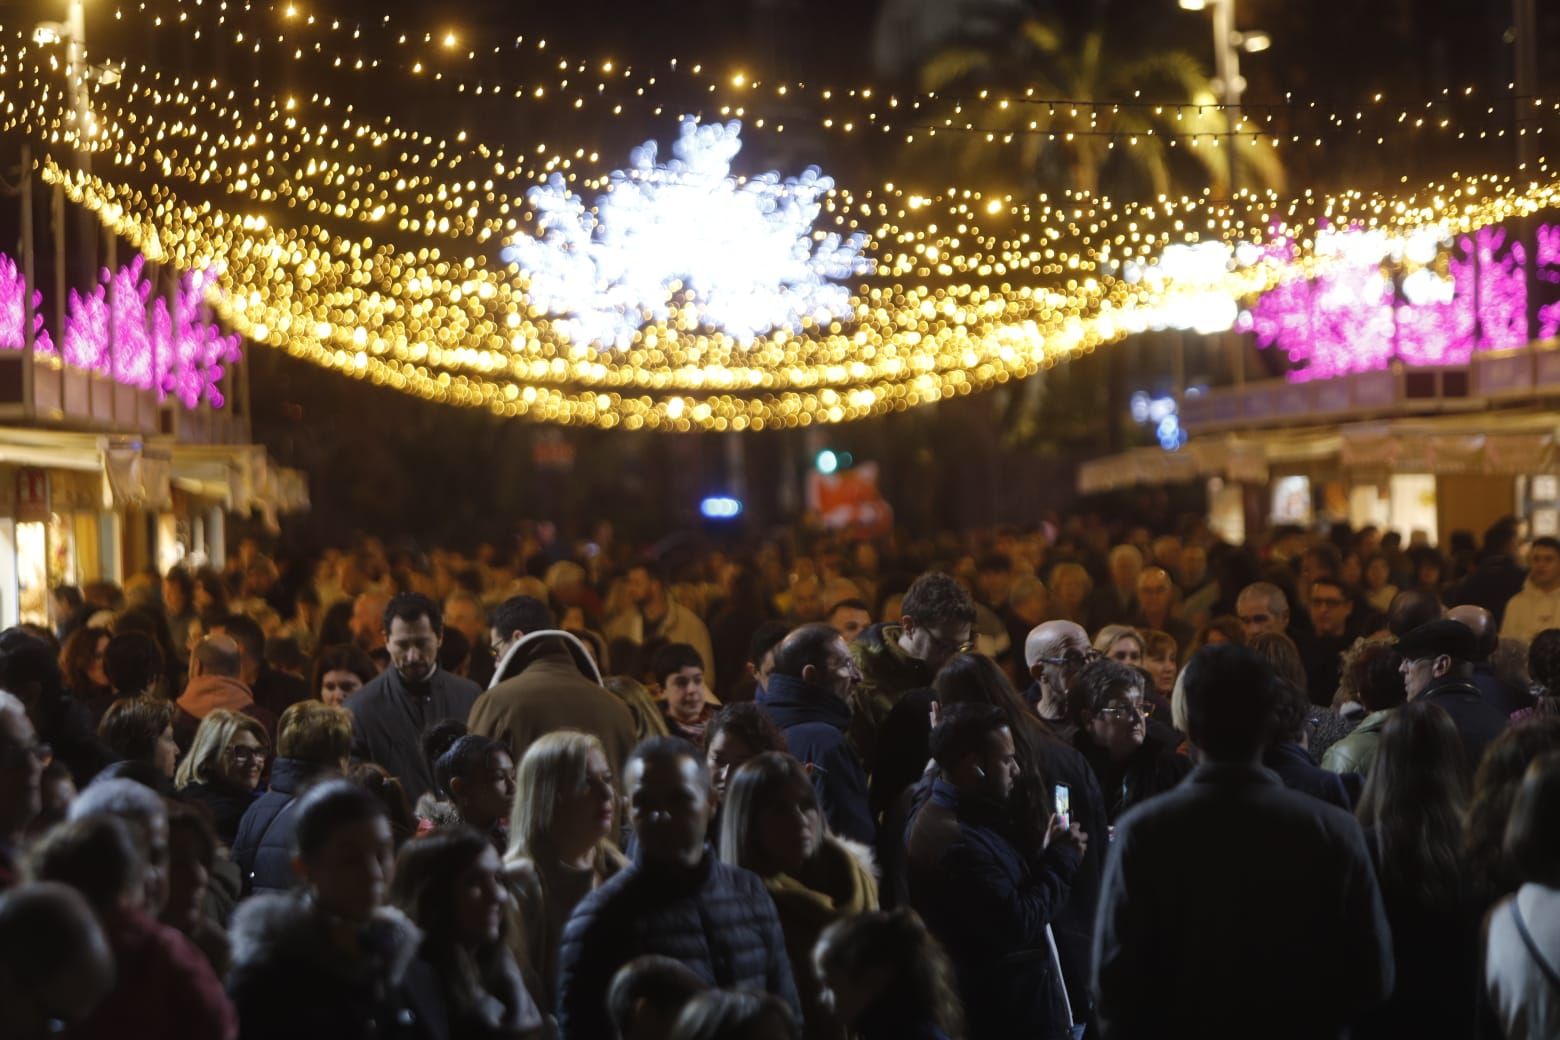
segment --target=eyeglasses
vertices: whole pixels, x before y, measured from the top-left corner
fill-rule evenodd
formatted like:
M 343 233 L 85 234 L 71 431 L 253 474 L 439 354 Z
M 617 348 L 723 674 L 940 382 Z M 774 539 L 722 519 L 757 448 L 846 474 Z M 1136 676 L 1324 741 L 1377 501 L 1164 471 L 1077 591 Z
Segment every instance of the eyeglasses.
M 30 758 L 41 767 L 47 767 L 53 762 L 54 750 L 50 744 L 40 742 L 29 745 L 13 745 L 0 754 L 0 766 L 15 767 L 24 764 L 26 758 Z
M 1310 602 L 1312 607 L 1333 608 L 1343 607 L 1347 601 L 1340 598 L 1321 597 L 1323 598 L 1313 597 Z
M 269 757 L 268 753 L 261 749 L 245 747 L 229 747 L 225 753 L 237 764 L 246 766 L 258 763 L 263 765 Z
M 1102 659 L 1104 655 L 1099 651 L 1091 649 L 1084 652 L 1070 651 L 1061 656 L 1043 657 L 1037 659 L 1040 663 L 1071 668 L 1080 668 Z
M 1147 718 L 1153 714 L 1154 704 L 1148 700 L 1138 702 L 1128 702 L 1125 706 L 1115 705 L 1102 709 L 1099 713 L 1100 717 L 1108 719 L 1131 720 L 1137 717 Z

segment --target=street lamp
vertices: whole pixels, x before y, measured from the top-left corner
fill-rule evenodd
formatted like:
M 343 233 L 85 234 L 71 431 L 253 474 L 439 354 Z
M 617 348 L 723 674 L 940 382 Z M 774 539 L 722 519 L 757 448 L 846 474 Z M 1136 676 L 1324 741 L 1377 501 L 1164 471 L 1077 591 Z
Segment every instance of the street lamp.
M 1200 11 L 1211 8 L 1216 74 L 1215 91 L 1221 98 L 1225 111 L 1229 135 L 1229 182 L 1232 197 L 1236 186 L 1236 159 L 1235 134 L 1240 121 L 1240 101 L 1247 84 L 1239 70 L 1239 53 L 1259 53 L 1271 48 L 1271 36 L 1262 30 L 1240 31 L 1235 28 L 1235 0 L 1177 0 L 1180 8 L 1191 11 Z

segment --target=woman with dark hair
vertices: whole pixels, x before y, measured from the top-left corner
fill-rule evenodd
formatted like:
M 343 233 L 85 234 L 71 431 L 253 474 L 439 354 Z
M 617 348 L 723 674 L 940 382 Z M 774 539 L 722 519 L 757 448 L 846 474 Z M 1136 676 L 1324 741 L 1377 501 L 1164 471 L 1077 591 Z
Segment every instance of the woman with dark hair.
M 1153 704 L 1145 698 L 1145 680 L 1143 672 L 1104 658 L 1087 665 L 1069 691 L 1078 727 L 1073 743 L 1095 772 L 1111 823 L 1132 807 L 1173 787 L 1192 770 L 1190 760 L 1176 753 L 1175 745 L 1147 728 Z
M 93 726 L 99 721 L 113 698 L 113 690 L 104 667 L 105 656 L 112 634 L 105 628 L 86 626 L 75 630 L 65 642 L 60 654 L 60 668 L 64 675 L 67 692 L 90 711 Z
M 332 705 L 342 705 L 349 696 L 377 676 L 377 671 L 366 653 L 353 644 L 326 645 L 315 658 L 309 690 L 313 697 Z
M 1518 888 L 1522 878 L 1505 852 L 1505 833 L 1517 792 L 1530 763 L 1540 756 L 1560 750 L 1560 719 L 1540 718 L 1508 729 L 1490 744 L 1476 772 L 1465 834 L 1465 855 L 1479 908 L 1482 912 Z
M 1353 1035 L 1360 1037 L 1473 1036 L 1476 1032 L 1478 997 L 1478 923 L 1461 851 L 1470 782 L 1462 743 L 1452 718 L 1436 704 L 1418 701 L 1395 710 L 1382 728 L 1375 759 L 1357 811 L 1376 869 L 1392 934 L 1397 969 L 1395 990 L 1387 1004 L 1356 1025 Z
M 229 614 L 228 593 L 222 574 L 209 567 L 203 567 L 194 574 L 194 586 L 191 601 L 196 616 L 209 622 Z
M 1516 796 L 1503 844 L 1521 887 L 1492 910 L 1488 918 L 1484 982 L 1489 1001 L 1504 1037 L 1521 1039 L 1560 1036 L 1560 984 L 1556 977 L 1560 956 L 1560 757 L 1552 753 L 1536 758 L 1528 768 Z
M 351 599 L 337 600 L 326 608 L 321 619 L 318 640 L 318 645 L 324 648 L 353 644 L 353 634 L 351 626 L 355 605 Z
M 891 912 L 869 912 L 842 919 L 827 928 L 813 949 L 813 959 L 825 998 L 839 1022 L 860 1040 L 963 1040 L 963 1015 L 952 967 L 941 946 L 913 911 L 903 909 Z
M 425 1036 L 466 1040 L 494 1040 L 540 1036 L 544 1023 L 504 940 L 506 897 L 499 858 L 487 836 L 467 826 L 438 829 L 407 844 L 399 855 L 389 899 L 423 931 L 417 958 L 408 973 L 407 988 L 412 1001 L 421 1009 Z
M 1375 758 L 1381 734 L 1392 713 L 1407 701 L 1404 680 L 1400 671 L 1401 659 L 1391 644 L 1384 641 L 1365 641 L 1344 655 L 1343 687 L 1352 689 L 1366 713 L 1350 731 L 1322 751 L 1320 765 L 1335 773 L 1368 776 Z
M 782 752 L 764 752 L 739 768 L 728 787 L 719 842 L 721 860 L 754 871 L 762 878 L 776 906 L 803 1009 L 807 1038 L 842 1038 L 843 1030 L 824 1004 L 811 968 L 811 951 L 824 929 L 838 919 L 877 908 L 877 888 L 870 850 L 830 834 L 811 781 L 799 761 Z
M 151 765 L 171 782 L 178 766 L 178 748 L 173 735 L 172 724 L 174 709 L 171 703 L 144 697 L 136 698 L 124 697 L 112 702 L 98 725 L 98 738 L 122 760 L 140 761 Z
M 382 766 L 372 762 L 360 762 L 349 767 L 346 777 L 350 782 L 363 788 L 380 802 L 390 822 L 394 846 L 397 851 L 417 833 L 417 820 L 413 806 L 401 781 Z
M 1560 629 L 1545 629 L 1535 635 L 1528 649 L 1527 664 L 1533 692 L 1539 697 L 1531 714 L 1543 716 L 1560 716 Z
M 460 731 L 435 727 L 424 739 L 424 750 L 429 758 L 434 779 L 434 790 L 424 795 L 416 806 L 420 833 L 450 824 L 465 824 L 487 835 L 497 852 L 502 854 L 508 847 L 507 825 L 516 790 L 515 767 L 506 746 L 483 736 L 465 733 L 463 724 Z

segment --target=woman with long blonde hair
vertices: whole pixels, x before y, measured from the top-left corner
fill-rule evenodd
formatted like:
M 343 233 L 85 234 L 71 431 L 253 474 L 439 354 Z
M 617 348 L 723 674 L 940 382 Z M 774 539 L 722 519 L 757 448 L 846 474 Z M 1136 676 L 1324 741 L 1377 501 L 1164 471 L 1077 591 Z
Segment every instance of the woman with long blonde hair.
M 509 930 L 510 940 L 533 997 L 545 1013 L 550 1012 L 557 979 L 557 958 L 563 928 L 578 902 L 627 864 L 611 840 L 619 810 L 614 778 L 601 742 L 593 735 L 567 730 L 551 733 L 534 742 L 522 758 L 516 778 L 517 793 L 512 810 L 504 875 L 515 901 L 520 926 Z
M 225 845 L 232 845 L 244 813 L 253 801 L 270 752 L 270 740 L 265 728 L 250 716 L 224 709 L 212 709 L 200 723 L 189 751 L 175 773 L 174 784 L 180 798 L 187 802 L 204 805 L 210 810 L 218 836 Z

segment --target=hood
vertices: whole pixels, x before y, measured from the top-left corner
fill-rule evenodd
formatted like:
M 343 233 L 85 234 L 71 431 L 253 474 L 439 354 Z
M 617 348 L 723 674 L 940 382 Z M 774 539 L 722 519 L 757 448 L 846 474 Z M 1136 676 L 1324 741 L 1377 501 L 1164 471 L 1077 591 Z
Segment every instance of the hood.
M 352 983 L 366 968 L 366 961 L 351 963 L 344 961 L 326 935 L 326 917 L 305 893 L 255 895 L 237 906 L 230 931 L 232 960 L 235 971 L 273 958 L 296 963 L 330 978 Z M 364 949 L 374 951 L 385 965 L 392 983 L 398 983 L 417 954 L 423 934 L 407 916 L 392 907 L 382 907 L 364 928 Z
M 457 808 L 450 802 L 438 799 L 432 792 L 426 792 L 418 799 L 414 812 L 417 817 L 435 827 L 459 825 L 464 823 Z
M 269 787 L 270 791 L 291 797 L 300 793 L 301 789 L 329 768 L 301 759 L 286 757 L 276 758 L 272 766 Z
M 255 702 L 249 687 L 236 678 L 224 676 L 203 675 L 190 680 L 183 693 L 176 701 L 178 706 L 197 719 L 204 719 L 212 710 L 221 709 L 240 712 Z
M 571 633 L 561 630 L 539 630 L 525 635 L 514 643 L 497 663 L 489 689 L 508 679 L 518 676 L 539 656 L 544 655 L 548 649 L 557 650 L 560 645 L 569 652 L 575 666 L 584 677 L 597 684 L 601 684 L 601 673 L 583 642 Z
M 822 687 L 805 682 L 799 678 L 771 672 L 762 706 L 763 710 L 781 730 L 805 723 L 826 722 L 842 730 L 848 727 L 851 717 L 849 705 Z

